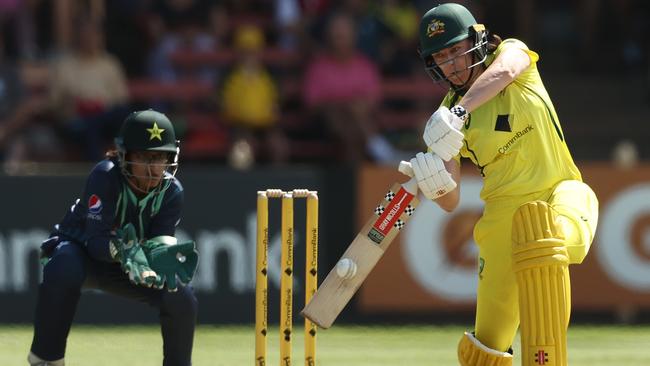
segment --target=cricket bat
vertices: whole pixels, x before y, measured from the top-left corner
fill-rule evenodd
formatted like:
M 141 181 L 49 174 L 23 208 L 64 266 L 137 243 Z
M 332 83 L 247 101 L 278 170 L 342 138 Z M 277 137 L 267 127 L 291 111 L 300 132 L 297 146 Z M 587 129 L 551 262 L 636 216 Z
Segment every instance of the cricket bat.
M 417 181 L 413 178 L 407 182 L 402 184 L 395 183 L 375 208 L 374 213 L 344 253 L 335 268 L 331 270 L 308 304 L 302 310 L 301 314 L 323 329 L 329 328 L 353 296 L 407 221 L 414 213 L 419 201 L 417 197 Z M 401 161 L 399 171 L 409 176 L 413 177 L 413 171 L 409 162 Z M 341 264 L 347 267 L 340 270 Z

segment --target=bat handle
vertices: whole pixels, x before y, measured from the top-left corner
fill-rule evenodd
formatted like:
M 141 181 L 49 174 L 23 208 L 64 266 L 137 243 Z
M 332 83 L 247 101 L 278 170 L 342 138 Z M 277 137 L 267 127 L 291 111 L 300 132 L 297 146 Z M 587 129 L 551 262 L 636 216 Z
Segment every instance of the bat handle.
M 398 170 L 399 172 L 412 178 L 415 175 L 412 167 L 410 162 L 405 161 L 401 161 L 399 165 Z
M 407 182 L 402 185 L 405 189 L 411 193 L 411 194 L 416 195 L 418 190 L 417 182 L 414 176 L 414 172 L 410 162 L 405 161 L 401 161 L 398 168 L 399 172 L 412 178 Z

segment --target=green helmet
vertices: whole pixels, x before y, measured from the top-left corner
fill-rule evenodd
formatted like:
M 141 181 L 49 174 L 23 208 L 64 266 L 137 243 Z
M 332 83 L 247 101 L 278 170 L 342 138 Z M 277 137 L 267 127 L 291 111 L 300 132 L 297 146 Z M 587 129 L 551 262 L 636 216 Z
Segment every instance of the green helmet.
M 454 84 L 449 81 L 449 75 L 445 76 L 433 59 L 431 55 L 468 38 L 473 37 L 474 43 L 472 48 L 466 53 L 457 57 L 464 56 L 468 53 L 473 53 L 474 59 L 468 70 L 484 62 L 487 55 L 487 32 L 484 26 L 478 23 L 471 13 L 463 6 L 452 2 L 436 6 L 425 13 L 421 20 L 419 28 L 419 53 L 425 64 L 425 69 L 436 82 L 445 80 L 454 88 Z
M 166 173 L 156 189 L 159 192 L 169 185 L 169 182 L 176 172 L 178 167 L 178 157 L 180 150 L 179 146 L 180 144 L 176 137 L 173 125 L 166 115 L 151 109 L 148 110 L 137 111 L 130 114 L 123 123 L 118 136 L 114 139 L 118 152 L 118 159 L 122 173 L 127 179 L 138 178 L 151 179 L 151 176 L 137 176 L 133 174 L 133 165 L 142 164 L 128 159 L 128 153 L 136 151 L 164 152 L 168 153 L 167 163 L 158 165 L 163 166 Z M 146 165 L 153 166 L 156 164 L 150 163 Z M 143 190 L 146 194 L 151 190 Z
M 119 149 L 123 149 L 127 151 L 164 151 L 173 153 L 177 152 L 178 146 L 173 125 L 169 119 L 162 113 L 150 109 L 143 111 L 137 111 L 130 114 L 124 121 L 118 136 L 115 141 Z

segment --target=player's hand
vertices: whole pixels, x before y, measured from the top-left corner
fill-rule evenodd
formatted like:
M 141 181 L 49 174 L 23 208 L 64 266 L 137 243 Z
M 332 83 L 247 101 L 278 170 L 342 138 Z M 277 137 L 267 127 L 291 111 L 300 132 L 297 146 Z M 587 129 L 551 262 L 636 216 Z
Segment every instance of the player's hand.
M 190 282 L 195 274 L 198 263 L 198 253 L 196 249 L 194 241 L 170 245 L 166 243 L 160 242 L 153 240 L 148 240 L 143 244 L 145 253 L 151 266 L 166 282 L 167 291 L 177 291 L 177 277 L 182 283 L 186 284 Z M 156 288 L 162 288 L 162 284 L 160 287 L 156 284 Z
M 460 149 L 463 145 L 464 134 L 460 131 L 467 117 L 467 113 L 463 107 L 455 106 L 450 110 L 446 107 L 442 106 L 431 116 L 427 122 L 423 137 L 428 147 L 432 151 L 445 161 L 448 161 L 459 153 Z
M 60 236 L 54 235 L 43 241 L 40 247 L 39 261 L 44 267 L 48 263 L 51 257 L 53 256 L 54 252 L 61 242 Z
M 149 287 L 160 282 L 161 278 L 156 273 L 149 265 L 148 260 L 143 250 L 138 241 L 134 226 L 129 223 L 122 228 L 116 231 L 116 238 L 112 239 L 109 244 L 111 247 L 111 254 L 116 260 L 120 262 L 123 271 L 129 276 L 129 280 L 134 284 Z
M 429 152 L 427 153 L 418 153 L 415 158 L 410 160 L 411 166 L 419 188 L 427 198 L 434 200 L 446 194 L 455 189 L 457 185 L 450 174 L 446 169 L 442 159 L 436 155 Z

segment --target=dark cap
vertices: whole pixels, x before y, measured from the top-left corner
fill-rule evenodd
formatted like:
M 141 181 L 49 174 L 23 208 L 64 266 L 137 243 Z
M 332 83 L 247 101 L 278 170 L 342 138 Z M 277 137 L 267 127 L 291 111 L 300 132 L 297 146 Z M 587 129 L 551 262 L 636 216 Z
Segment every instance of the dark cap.
M 137 111 L 130 114 L 124 121 L 119 134 L 115 140 L 118 147 L 128 151 L 155 151 L 176 152 L 178 146 L 173 125 L 169 119 L 162 113 L 150 109 L 143 111 Z

